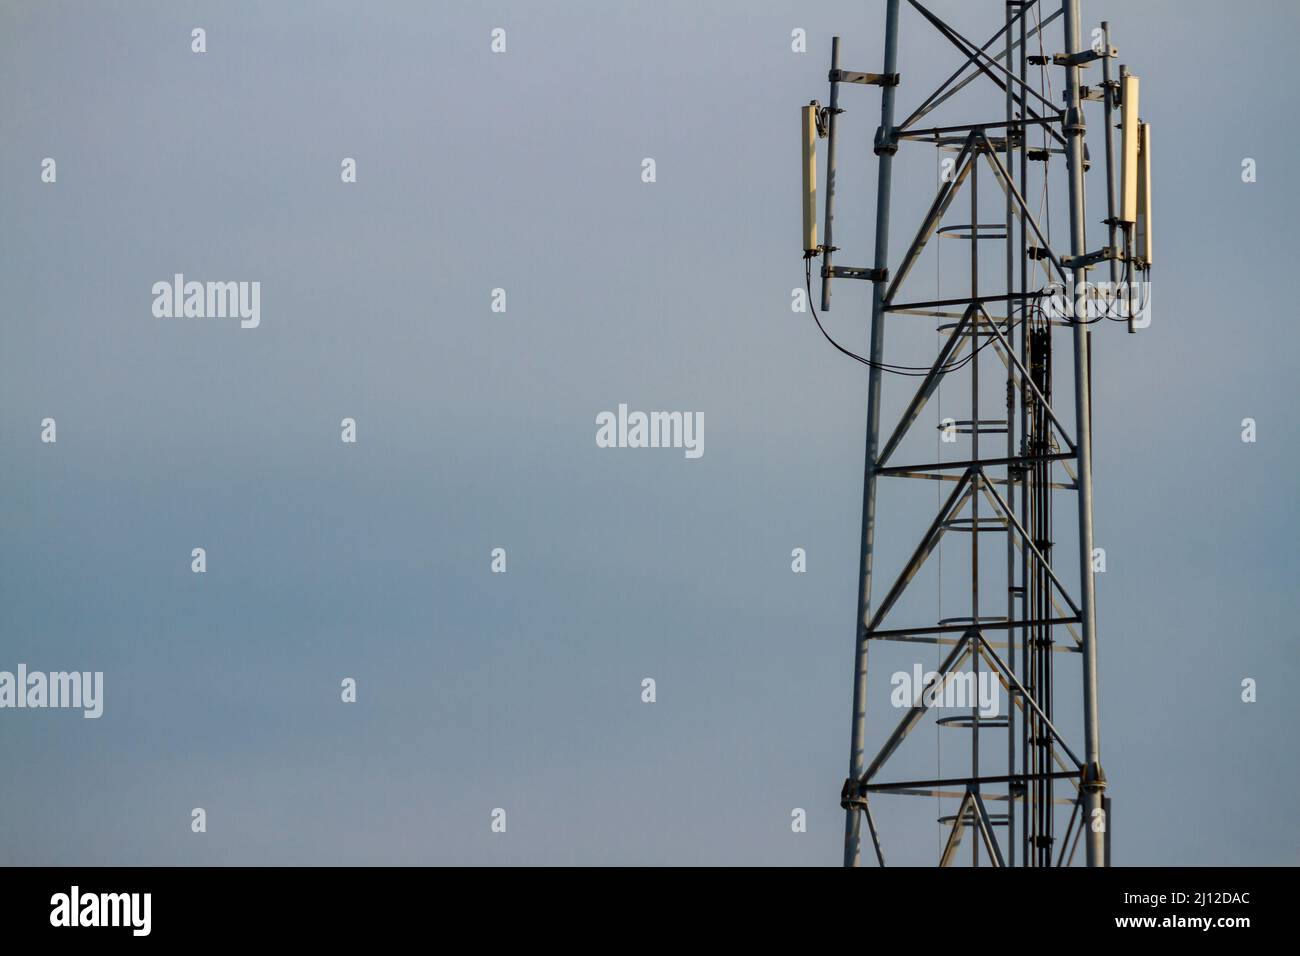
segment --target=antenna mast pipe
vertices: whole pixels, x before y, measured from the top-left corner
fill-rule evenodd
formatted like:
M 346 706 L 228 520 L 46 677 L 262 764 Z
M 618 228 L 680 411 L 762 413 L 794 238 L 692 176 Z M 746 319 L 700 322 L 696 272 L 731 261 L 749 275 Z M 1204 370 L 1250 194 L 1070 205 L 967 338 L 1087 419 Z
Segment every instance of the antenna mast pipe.
M 1094 578 L 1092 568 L 1093 536 L 1093 499 L 1089 367 L 1090 327 L 1078 315 L 1073 325 L 1076 420 L 1076 439 L 1078 446 L 1078 537 L 1080 562 L 1082 654 L 1085 765 L 1082 783 L 1084 816 L 1083 826 L 1087 866 L 1105 866 L 1105 820 L 1102 805 L 1106 783 L 1100 760 L 1100 739 L 1097 693 L 1097 659 Z M 1077 264 L 1086 251 L 1083 167 L 1083 142 L 1085 127 L 1081 108 L 1078 65 L 1072 61 L 1066 65 L 1065 116 L 1071 233 L 1071 254 Z M 1079 52 L 1079 0 L 1062 0 L 1067 56 Z M 1075 302 L 1087 279 L 1086 268 L 1076 264 L 1072 272 Z
M 860 555 L 860 569 L 857 608 L 850 767 L 850 779 L 859 779 L 863 773 L 865 756 L 868 627 L 870 620 L 873 550 L 876 510 L 876 469 L 880 425 L 881 371 L 878 365 L 883 356 L 885 275 L 888 263 L 889 217 L 893 156 L 897 149 L 894 125 L 896 84 L 882 86 L 881 121 L 876 137 L 875 153 L 879 156 L 874 259 L 873 263 L 877 278 L 873 280 L 870 338 L 870 357 L 873 363 L 869 372 Z M 888 76 L 897 73 L 897 43 L 900 0 L 887 0 L 883 74 Z M 846 808 L 844 866 L 857 866 L 860 859 L 860 827 L 863 814 L 856 808 Z

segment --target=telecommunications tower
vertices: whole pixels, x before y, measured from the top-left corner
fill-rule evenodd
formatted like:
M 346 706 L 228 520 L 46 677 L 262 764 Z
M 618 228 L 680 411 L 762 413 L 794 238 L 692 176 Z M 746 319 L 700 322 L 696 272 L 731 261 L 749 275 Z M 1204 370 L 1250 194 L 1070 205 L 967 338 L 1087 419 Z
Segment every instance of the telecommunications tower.
M 967 829 L 972 865 L 1058 866 L 1071 864 L 1082 841 L 1088 866 L 1109 865 L 1110 802 L 1099 746 L 1093 504 L 1090 341 L 1092 333 L 1145 326 L 1151 261 L 1150 130 L 1138 117 L 1138 78 L 1116 62 L 1108 23 L 1081 33 L 1078 0 L 982 0 L 961 7 L 996 10 L 995 33 L 981 44 L 968 39 L 918 0 L 885 0 L 884 61 L 880 74 L 841 69 L 839 37 L 832 41 L 829 104 L 802 108 L 803 242 L 810 307 L 813 258 L 821 257 L 820 312 L 829 312 L 833 279 L 870 282 L 869 350 L 857 355 L 821 329 L 837 348 L 868 367 L 859 587 L 856 614 L 850 769 L 839 799 L 846 812 L 844 864 L 858 865 L 864 845 L 881 866 L 890 840 L 880 805 L 906 796 L 955 801 L 955 812 L 939 815 L 936 854 L 940 865 L 955 864 Z M 870 267 L 840 265 L 834 243 L 837 135 L 873 133 L 840 107 L 844 84 L 880 87 L 880 118 L 871 143 L 877 165 L 874 256 Z M 899 121 L 895 103 L 904 90 L 898 63 L 900 12 L 955 57 L 952 75 Z M 900 257 L 890 258 L 890 210 L 896 158 L 913 157 L 907 168 L 928 170 L 938 153 L 938 189 Z M 868 658 L 884 643 L 934 655 L 935 669 L 911 686 L 884 726 L 868 727 L 868 695 L 891 698 L 891 675 L 868 670 Z M 959 741 L 960 772 L 896 774 L 907 735 L 930 718 L 944 747 Z M 906 480 L 934 483 L 937 509 L 918 539 L 893 531 L 895 513 L 877 510 Z M 920 321 L 934 345 L 922 364 L 902 365 L 885 347 L 901 324 Z M 1049 214 L 1054 185 L 1068 206 L 1068 238 L 1054 243 Z M 817 242 L 817 139 L 827 139 L 822 242 Z M 918 262 L 929 246 L 937 263 L 933 294 L 918 293 Z M 1007 702 L 995 717 L 973 701 L 982 680 Z M 919 593 L 918 575 L 938 561 L 938 593 Z M 922 411 L 938 394 L 949 416 L 921 425 Z M 930 126 L 921 121 L 940 108 L 963 121 Z M 1087 197 L 1084 174 L 1100 164 L 1105 178 Z M 956 239 L 961 253 L 945 261 L 935 246 Z M 896 399 L 902 414 L 883 416 L 883 401 Z M 889 519 L 889 535 L 876 535 L 881 515 Z M 891 576 L 875 582 L 876 559 Z

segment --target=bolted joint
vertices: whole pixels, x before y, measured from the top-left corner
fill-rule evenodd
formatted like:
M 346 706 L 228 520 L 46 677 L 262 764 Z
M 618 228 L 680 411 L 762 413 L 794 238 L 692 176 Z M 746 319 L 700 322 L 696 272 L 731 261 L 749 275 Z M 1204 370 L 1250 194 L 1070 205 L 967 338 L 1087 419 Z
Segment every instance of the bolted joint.
M 846 779 L 842 788 L 840 803 L 841 807 L 846 810 L 855 809 L 860 806 L 860 801 L 858 791 L 858 781 L 851 777 Z
M 829 266 L 823 265 L 820 276 L 824 279 L 829 278 L 862 279 L 877 282 L 888 281 L 888 269 L 880 269 L 861 267 Z
M 834 69 L 830 69 L 828 79 L 832 84 L 843 82 L 886 87 L 895 86 L 899 84 L 900 77 L 898 73 L 886 74 L 880 74 Z
M 897 151 L 898 145 L 896 131 L 892 128 L 887 129 L 882 126 L 877 129 L 874 140 L 873 153 L 878 156 L 885 155 L 893 156 Z
M 1083 789 L 1092 792 L 1103 793 L 1107 787 L 1107 779 L 1098 761 L 1087 764 L 1080 784 Z
M 1051 57 L 1054 65 L 1069 67 L 1078 67 L 1085 66 L 1095 60 L 1118 56 L 1118 50 L 1110 46 L 1107 50 L 1099 52 L 1090 48 L 1085 50 L 1070 54 L 1055 54 Z
M 1082 109 L 1078 107 L 1072 107 L 1065 111 L 1063 117 L 1063 129 L 1068 134 L 1077 134 L 1082 135 L 1086 130 L 1086 124 Z

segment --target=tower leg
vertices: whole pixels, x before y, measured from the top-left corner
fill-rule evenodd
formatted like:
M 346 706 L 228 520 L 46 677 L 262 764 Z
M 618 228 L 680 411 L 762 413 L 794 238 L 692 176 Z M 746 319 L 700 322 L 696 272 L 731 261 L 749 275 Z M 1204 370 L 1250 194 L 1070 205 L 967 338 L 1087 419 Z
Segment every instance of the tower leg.
M 1085 767 L 1082 785 L 1084 793 L 1084 834 L 1087 866 L 1105 866 L 1105 821 L 1103 802 L 1106 783 L 1101 767 L 1097 694 L 1097 658 L 1094 579 L 1092 570 L 1093 522 L 1089 362 L 1090 330 L 1082 316 L 1076 314 L 1073 327 L 1076 406 L 1076 435 L 1078 458 L 1078 514 L 1081 581 L 1083 699 L 1085 742 Z M 1085 131 L 1080 101 L 1078 66 L 1066 66 L 1066 124 L 1072 257 L 1086 255 L 1085 217 L 1083 183 L 1083 139 Z M 1066 54 L 1079 51 L 1079 0 L 1062 0 Z M 1074 268 L 1073 275 L 1075 301 L 1086 280 L 1086 269 Z
M 868 636 L 866 630 L 870 616 L 872 565 L 876 502 L 875 463 L 878 455 L 881 387 L 881 371 L 873 366 L 869 372 L 858 611 L 855 627 L 855 659 L 850 768 L 850 779 L 857 780 L 864 771 Z M 893 153 L 897 150 L 893 135 L 896 86 L 883 86 L 880 124 L 875 151 L 879 154 L 874 266 L 882 276 L 888 265 L 888 232 Z M 885 282 L 878 280 L 873 283 L 870 341 L 870 356 L 873 362 L 880 362 L 883 352 Z M 883 74 L 897 73 L 897 45 L 899 0 L 887 0 Z M 844 866 L 857 866 L 860 860 L 862 812 L 854 807 L 846 809 Z

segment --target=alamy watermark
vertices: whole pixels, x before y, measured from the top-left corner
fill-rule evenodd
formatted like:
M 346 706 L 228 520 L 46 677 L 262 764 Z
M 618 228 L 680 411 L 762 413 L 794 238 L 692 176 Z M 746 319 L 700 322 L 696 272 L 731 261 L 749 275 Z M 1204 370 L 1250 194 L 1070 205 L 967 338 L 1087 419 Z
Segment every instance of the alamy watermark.
M 1076 287 L 1072 280 L 1067 286 L 1057 282 L 1049 283 L 1040 293 L 1042 310 L 1049 319 L 1094 322 L 1106 318 L 1118 321 L 1132 320 L 1134 329 L 1147 328 L 1151 322 L 1151 284 L 1148 279 L 1116 282 L 1083 282 Z
M 629 411 L 626 403 L 620 403 L 617 412 L 603 411 L 596 415 L 596 445 L 601 448 L 683 448 L 686 459 L 699 459 L 704 453 L 702 412 L 655 411 L 651 412 Z
M 53 708 L 82 709 L 84 718 L 92 719 L 99 718 L 103 712 L 103 672 L 28 672 L 27 665 L 19 663 L 16 673 L 0 670 L 0 708 L 34 709 Z
M 1000 715 L 1000 684 L 995 674 L 988 670 L 959 672 L 949 672 L 941 682 L 938 671 L 923 672 L 922 664 L 916 662 L 911 671 L 897 671 L 891 677 L 891 704 L 896 708 L 923 706 L 930 708 L 978 708 L 980 718 L 994 718 Z
M 186 281 L 183 273 L 176 273 L 170 283 L 164 279 L 154 283 L 151 291 L 154 297 L 152 312 L 158 318 L 239 318 L 241 327 L 246 329 L 257 328 L 260 324 L 260 281 Z
M 151 892 L 113 893 L 98 893 L 82 892 L 79 886 L 73 884 L 68 893 L 56 893 L 50 898 L 51 910 L 49 921 L 52 927 L 129 927 L 135 937 L 149 936 L 151 930 Z

